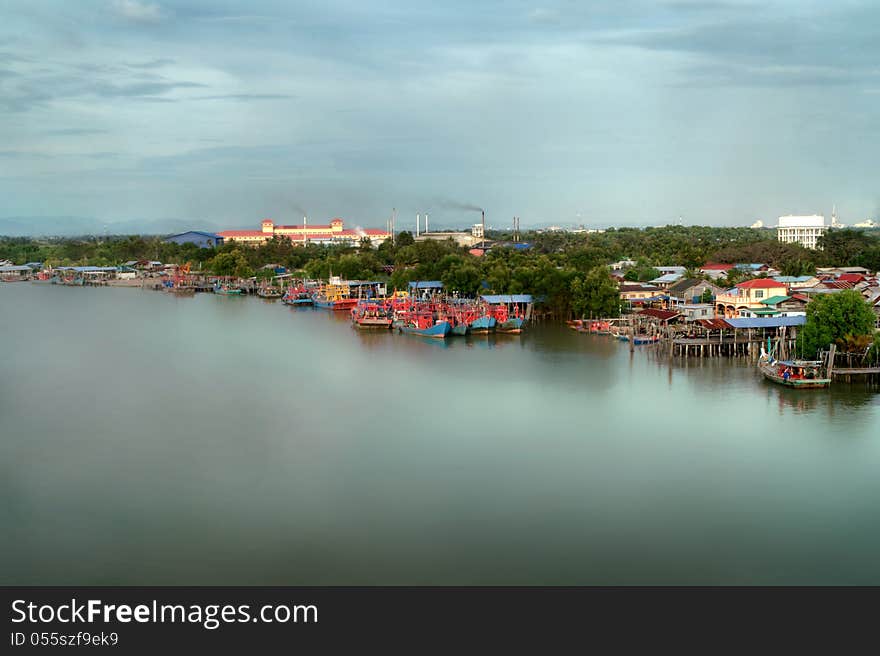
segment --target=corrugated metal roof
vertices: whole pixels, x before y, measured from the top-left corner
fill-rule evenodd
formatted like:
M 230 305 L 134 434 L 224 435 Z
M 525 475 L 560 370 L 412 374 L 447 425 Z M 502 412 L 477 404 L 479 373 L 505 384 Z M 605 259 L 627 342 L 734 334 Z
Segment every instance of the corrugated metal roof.
M 530 303 L 534 301 L 532 295 L 526 294 L 517 294 L 515 295 L 482 295 L 481 298 L 485 301 L 491 304 L 512 303 Z
M 683 274 L 679 273 L 669 273 L 661 276 L 650 281 L 652 283 L 660 283 L 658 284 L 667 283 L 671 283 L 675 282 L 681 278 Z
M 32 271 L 30 267 L 26 265 L 8 265 L 6 266 L 0 266 L 0 273 L 7 272 Z
M 790 299 L 791 297 L 783 295 L 776 295 L 760 301 L 760 303 L 767 305 L 775 305 Z
M 723 320 L 732 328 L 770 328 L 786 326 L 797 326 L 804 325 L 806 321 L 806 316 L 789 316 L 785 317 L 766 317 L 744 318 L 728 318 Z
M 409 289 L 430 289 L 443 288 L 443 285 L 441 281 L 413 281 L 409 282 Z
M 639 314 L 654 317 L 663 321 L 679 316 L 680 312 L 649 308 L 646 309 L 640 310 L 636 313 Z

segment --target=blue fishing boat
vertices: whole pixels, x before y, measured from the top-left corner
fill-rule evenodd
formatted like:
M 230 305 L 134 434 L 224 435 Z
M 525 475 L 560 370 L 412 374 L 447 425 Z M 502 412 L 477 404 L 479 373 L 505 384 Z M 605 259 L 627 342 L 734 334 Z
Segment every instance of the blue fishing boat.
M 433 338 L 444 338 L 449 334 L 452 327 L 449 321 L 443 319 L 435 320 L 432 311 L 423 309 L 418 309 L 413 311 L 400 311 L 396 312 L 392 326 L 397 328 L 399 332 Z
M 496 326 L 496 320 L 493 316 L 483 315 L 473 320 L 469 327 L 471 333 L 487 333 L 493 331 Z
M 228 284 L 221 284 L 220 282 L 216 282 L 214 286 L 213 290 L 215 294 L 226 295 L 239 295 L 243 292 L 240 288 L 234 287 Z
M 496 325 L 496 332 L 505 333 L 521 333 L 524 322 L 524 317 L 515 317 L 510 317 L 506 320 L 502 322 L 498 322 Z
M 412 325 L 402 324 L 398 326 L 399 332 L 427 337 L 443 339 L 449 335 L 451 327 L 448 321 L 439 321 L 430 327 L 422 328 Z
M 301 285 L 297 287 L 290 287 L 282 298 L 282 302 L 285 304 L 295 306 L 310 306 L 314 304 L 314 299 L 311 293 L 307 290 L 305 286 Z
M 468 331 L 468 326 L 465 322 L 460 322 L 455 325 L 451 327 L 449 335 L 461 336 L 465 336 Z

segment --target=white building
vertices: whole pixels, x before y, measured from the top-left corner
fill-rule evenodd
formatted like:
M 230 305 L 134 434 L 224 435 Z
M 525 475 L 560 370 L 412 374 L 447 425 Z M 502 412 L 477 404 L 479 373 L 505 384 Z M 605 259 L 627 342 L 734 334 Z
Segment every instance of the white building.
M 825 218 L 821 215 L 799 216 L 779 216 L 777 228 L 777 238 L 779 242 L 788 243 L 799 243 L 808 248 L 813 249 L 817 247 L 818 238 L 824 234 L 829 228 L 825 223 Z

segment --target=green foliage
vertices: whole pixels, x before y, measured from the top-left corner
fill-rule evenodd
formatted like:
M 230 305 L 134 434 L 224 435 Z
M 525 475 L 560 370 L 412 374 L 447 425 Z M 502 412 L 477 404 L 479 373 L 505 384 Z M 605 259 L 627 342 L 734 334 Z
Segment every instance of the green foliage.
M 806 306 L 806 323 L 801 329 L 798 335 L 798 349 L 808 357 L 814 356 L 820 349 L 825 349 L 833 342 L 843 349 L 855 342 L 854 338 L 874 333 L 875 316 L 868 304 L 858 292 L 853 290 L 845 290 L 838 293 L 820 294 Z
M 864 266 L 875 270 L 880 263 L 880 236 L 855 229 L 834 229 L 828 231 L 818 239 L 817 245 L 821 251 L 823 262 L 829 266 Z
M 706 288 L 701 295 L 700 300 L 701 303 L 712 303 L 714 300 L 714 295 L 711 289 Z
M 578 277 L 573 280 L 571 285 L 572 293 L 572 306 L 576 315 L 582 317 L 590 316 L 595 317 L 610 317 L 619 315 L 620 304 L 619 291 L 607 268 L 602 266 L 592 269 L 584 278 Z
M 646 282 L 657 278 L 661 275 L 660 271 L 652 267 L 645 265 L 639 265 L 628 270 L 624 276 L 624 280 L 631 281 Z
M 279 264 L 294 272 L 313 278 L 327 278 L 331 273 L 347 278 L 385 281 L 391 289 L 405 289 L 411 280 L 442 280 L 448 289 L 467 295 L 482 293 L 530 293 L 540 298 L 545 310 L 560 317 L 575 313 L 616 314 L 617 293 L 612 308 L 610 286 L 597 272 L 597 268 L 607 274 L 607 264 L 629 256 L 639 261 L 626 277 L 644 282 L 659 276 L 656 266 L 683 265 L 692 273 L 706 262 L 763 262 L 779 268 L 786 275 L 812 275 L 815 264 L 858 265 L 880 269 L 880 233 L 834 230 L 823 241 L 827 251 L 810 251 L 796 244 L 779 244 L 772 230 L 691 226 L 668 226 L 644 229 L 628 228 L 610 229 L 602 233 L 526 232 L 521 239 L 533 245 L 531 249 L 494 248 L 477 258 L 451 240 L 415 242 L 411 233 L 404 231 L 374 249 L 361 242 L 356 245 L 293 244 L 287 237 L 276 237 L 256 247 L 229 242 L 217 248 L 201 249 L 192 244 L 165 244 L 160 237 L 126 236 L 55 239 L 0 238 L 0 258 L 19 263 L 41 261 L 59 265 L 117 265 L 129 260 L 157 260 L 167 263 L 193 262 L 193 268 L 221 275 L 249 277 L 268 263 Z M 734 269 L 724 283 L 732 285 L 746 279 L 751 274 Z M 512 235 L 492 234 L 495 239 Z

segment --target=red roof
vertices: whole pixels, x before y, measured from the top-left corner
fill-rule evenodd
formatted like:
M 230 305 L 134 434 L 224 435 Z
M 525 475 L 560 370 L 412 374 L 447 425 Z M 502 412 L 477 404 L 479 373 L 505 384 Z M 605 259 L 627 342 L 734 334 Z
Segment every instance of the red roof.
M 729 329 L 730 325 L 726 323 L 723 319 L 717 318 L 713 319 L 699 319 L 698 321 L 704 328 L 711 329 L 720 330 Z
M 800 300 L 800 301 L 809 302 L 810 300 L 811 299 L 807 296 L 803 294 L 797 293 L 795 293 L 791 295 L 792 300 L 793 299 Z
M 865 279 L 861 274 L 851 273 L 846 273 L 838 276 L 836 280 L 840 281 L 856 283 L 860 282 Z
M 283 229 L 295 229 L 300 230 L 304 229 L 316 231 L 322 230 L 325 231 L 330 232 L 332 228 L 330 225 L 276 225 L 275 228 L 276 230 Z
M 820 283 L 820 285 L 826 288 L 833 289 L 849 289 L 854 287 L 854 283 L 850 281 L 840 280 L 826 280 Z
M 700 270 L 715 270 L 726 271 L 731 269 L 735 266 L 732 264 L 719 264 L 707 263 L 702 266 Z
M 655 309 L 647 308 L 649 309 L 644 309 L 637 312 L 639 314 L 650 316 L 654 317 L 662 321 L 666 321 L 675 317 L 679 316 L 679 312 Z
M 235 237 L 258 236 L 268 236 L 268 234 L 261 231 L 255 230 L 229 230 L 216 233 L 222 237 Z
M 751 289 L 774 288 L 786 288 L 786 285 L 771 279 L 753 279 L 737 284 L 736 287 L 742 289 Z

